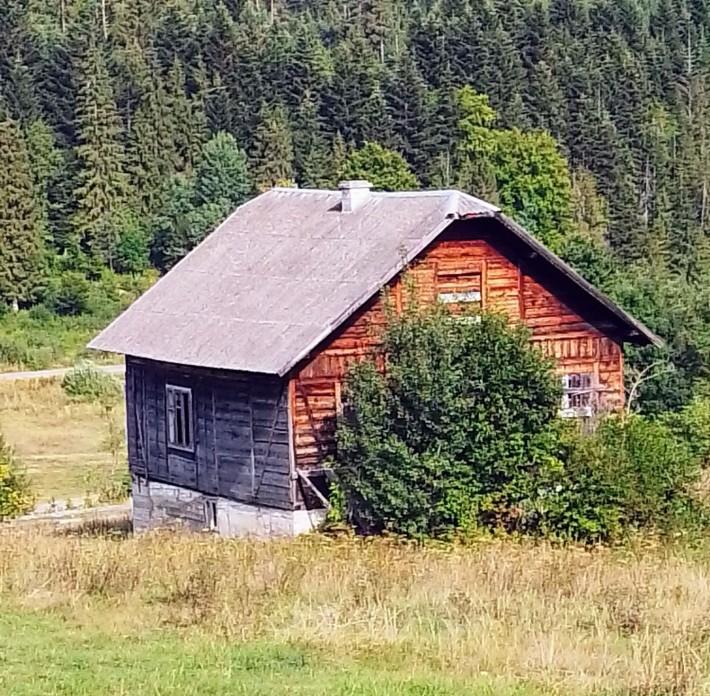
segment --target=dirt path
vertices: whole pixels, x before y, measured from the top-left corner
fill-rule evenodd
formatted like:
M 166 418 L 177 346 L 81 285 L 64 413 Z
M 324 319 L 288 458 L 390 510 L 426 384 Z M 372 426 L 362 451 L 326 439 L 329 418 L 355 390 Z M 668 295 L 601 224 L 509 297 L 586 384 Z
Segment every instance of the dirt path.
M 57 377 L 63 377 L 72 367 L 35 371 L 30 371 L 10 372 L 0 373 L 0 380 L 18 380 L 39 379 Z M 109 373 L 122 374 L 125 370 L 125 365 L 122 364 L 118 365 L 96 365 L 95 367 L 100 370 Z
M 69 525 L 85 522 L 110 521 L 125 519 L 131 515 L 131 501 L 129 500 L 124 503 L 85 508 L 81 507 L 69 509 L 62 509 L 52 510 L 49 505 L 42 504 L 38 505 L 34 512 L 11 521 L 9 524 L 13 526 L 31 526 L 41 524 L 47 524 L 60 526 Z

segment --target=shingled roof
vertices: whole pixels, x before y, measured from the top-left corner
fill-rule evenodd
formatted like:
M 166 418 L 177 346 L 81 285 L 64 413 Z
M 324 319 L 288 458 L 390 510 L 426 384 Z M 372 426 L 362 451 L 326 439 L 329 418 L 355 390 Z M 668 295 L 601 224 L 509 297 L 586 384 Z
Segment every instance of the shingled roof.
M 372 193 L 353 212 L 341 212 L 341 192 L 276 188 L 239 207 L 229 218 L 89 344 L 90 348 L 179 364 L 284 375 L 420 253 L 456 219 L 475 217 L 498 217 L 515 234 L 562 271 L 596 303 L 602 303 L 626 326 L 629 339 L 641 343 L 659 342 L 653 334 L 611 302 L 493 206 L 458 191 Z

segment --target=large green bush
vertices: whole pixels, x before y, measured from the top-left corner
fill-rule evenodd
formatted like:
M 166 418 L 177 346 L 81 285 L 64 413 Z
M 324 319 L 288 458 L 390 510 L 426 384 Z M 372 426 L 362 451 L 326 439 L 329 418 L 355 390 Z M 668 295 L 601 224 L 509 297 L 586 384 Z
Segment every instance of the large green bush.
M 684 441 L 703 467 L 710 466 L 710 399 L 706 396 L 698 396 L 680 410 L 664 414 L 661 419 L 671 430 L 675 436 Z
M 0 432 L 0 521 L 17 517 L 31 510 L 34 503 L 34 499 L 31 493 L 29 481 L 25 475 L 20 469 L 19 465 L 11 449 L 6 443 L 2 434 Z
M 479 323 L 449 316 L 441 306 L 419 313 L 414 311 L 392 318 L 383 339 L 384 373 L 369 361 L 352 366 L 345 385 L 348 404 L 338 430 L 338 460 L 335 468 L 357 524 L 368 530 L 388 530 L 413 536 L 440 536 L 496 518 L 506 528 L 518 524 L 520 502 L 531 498 L 538 470 L 550 467 L 557 449 L 556 416 L 560 400 L 560 383 L 551 372 L 551 363 L 530 347 L 528 332 L 522 328 L 510 329 L 502 317 L 484 315 Z

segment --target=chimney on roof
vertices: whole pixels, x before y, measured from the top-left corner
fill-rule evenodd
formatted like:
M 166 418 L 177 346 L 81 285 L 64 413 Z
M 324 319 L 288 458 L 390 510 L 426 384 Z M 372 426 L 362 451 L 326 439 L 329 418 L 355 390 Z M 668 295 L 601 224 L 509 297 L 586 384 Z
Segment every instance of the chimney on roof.
M 341 192 L 341 211 L 344 213 L 350 213 L 357 209 L 369 199 L 371 193 L 372 185 L 370 182 L 363 180 L 352 180 L 339 183 L 339 188 Z

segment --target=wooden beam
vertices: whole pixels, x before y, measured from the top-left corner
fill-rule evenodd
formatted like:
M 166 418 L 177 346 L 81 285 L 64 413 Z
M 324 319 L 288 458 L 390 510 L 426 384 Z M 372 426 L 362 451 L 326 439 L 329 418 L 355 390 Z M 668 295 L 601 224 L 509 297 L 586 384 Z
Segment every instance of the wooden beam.
M 296 487 L 297 473 L 297 468 L 295 441 L 295 423 L 296 411 L 295 378 L 292 374 L 288 381 L 288 400 L 287 407 L 288 427 L 289 449 L 289 466 L 290 470 L 289 483 L 290 495 L 292 506 L 295 507 L 297 502 L 297 491 Z
M 310 479 L 304 472 L 299 469 L 297 472 L 298 475 L 314 493 L 318 498 L 322 502 L 326 509 L 330 509 L 330 504 L 328 500 L 317 488 Z

